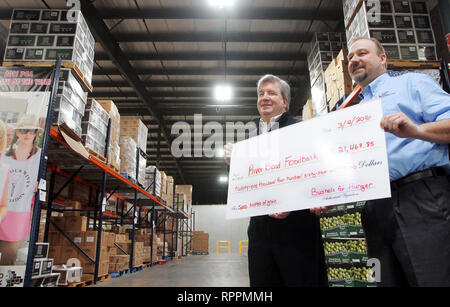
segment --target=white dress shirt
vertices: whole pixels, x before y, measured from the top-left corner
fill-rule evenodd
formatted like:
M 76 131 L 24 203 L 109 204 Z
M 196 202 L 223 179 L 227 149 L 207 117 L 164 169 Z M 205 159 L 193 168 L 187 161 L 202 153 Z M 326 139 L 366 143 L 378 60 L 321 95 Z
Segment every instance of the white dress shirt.
M 259 128 L 259 134 L 270 132 L 275 124 L 282 115 L 283 114 L 281 114 L 270 118 L 269 124 L 265 124 L 267 123 L 261 118 L 260 117 Z M 276 128 L 278 128 L 277 126 Z

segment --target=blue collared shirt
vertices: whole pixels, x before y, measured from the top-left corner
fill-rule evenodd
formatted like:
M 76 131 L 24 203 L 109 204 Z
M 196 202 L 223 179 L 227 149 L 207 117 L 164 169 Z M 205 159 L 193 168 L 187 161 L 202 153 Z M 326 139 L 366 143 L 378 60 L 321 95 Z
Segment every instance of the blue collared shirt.
M 381 97 L 383 114 L 386 115 L 398 112 L 402 112 L 418 125 L 429 122 L 450 118 L 450 95 L 445 92 L 435 80 L 425 74 L 417 73 L 409 73 L 395 77 L 391 77 L 386 73 L 376 79 L 366 87 L 362 94 L 363 102 Z M 446 168 L 450 168 L 449 159 L 448 144 L 439 144 L 411 138 L 401 138 L 397 137 L 393 134 L 386 132 L 386 140 L 388 157 L 390 180 L 393 181 L 403 177 L 411 173 L 427 169 L 431 167 L 442 166 Z

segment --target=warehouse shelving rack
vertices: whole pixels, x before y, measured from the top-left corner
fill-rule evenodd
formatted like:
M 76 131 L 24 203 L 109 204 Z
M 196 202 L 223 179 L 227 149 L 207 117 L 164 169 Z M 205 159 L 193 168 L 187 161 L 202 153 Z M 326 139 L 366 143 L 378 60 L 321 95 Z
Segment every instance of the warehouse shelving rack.
M 124 218 L 130 219 L 132 225 L 130 265 L 130 270 L 133 266 L 133 257 L 134 235 L 136 224 L 141 225 L 135 217 L 138 202 L 144 199 L 147 204 L 139 204 L 139 208 L 150 206 L 152 210 L 152 221 L 155 215 L 155 207 L 161 208 L 170 213 L 176 213 L 173 209 L 168 207 L 154 196 L 137 184 L 137 171 L 136 175 L 136 182 L 131 181 L 118 173 L 98 158 L 91 155 L 87 157 L 73 149 L 68 143 L 63 135 L 62 131 L 70 135 L 71 131 L 65 130 L 64 125 L 59 127 L 50 126 L 53 116 L 53 106 L 58 88 L 59 74 L 62 60 L 58 59 L 55 65 L 52 81 L 50 98 L 42 150 L 38 179 L 39 187 L 35 194 L 35 203 L 32 218 L 24 286 L 31 286 L 31 271 L 33 264 L 35 245 L 38 239 L 41 215 L 41 208 L 47 209 L 45 222 L 44 241 L 48 242 L 48 235 L 50 223 L 56 229 L 62 233 L 64 237 L 95 265 L 94 276 L 94 284 L 98 279 L 98 270 L 100 255 L 101 236 L 103 229 L 103 217 L 116 219 L 120 218 L 121 224 L 125 223 Z M 84 211 L 88 213 L 93 213 L 93 221 L 94 227 L 97 231 L 97 242 L 95 259 L 91 258 L 87 253 L 50 219 L 52 211 Z M 87 209 L 74 209 L 56 208 L 56 197 L 74 180 L 89 188 L 89 203 Z M 132 204 L 133 213 L 131 218 L 128 217 L 128 212 L 120 217 L 104 212 L 104 207 L 107 198 L 113 195 L 119 200 Z M 69 178 L 55 193 L 55 183 L 57 174 Z M 105 157 L 107 162 L 109 141 L 110 125 L 109 121 L 105 150 Z M 136 169 L 138 170 L 140 156 L 142 152 L 138 148 L 136 152 L 137 158 Z M 48 190 L 46 179 L 47 168 L 51 172 Z M 133 194 L 133 200 L 122 195 Z M 151 234 L 152 248 L 154 230 Z M 95 190 L 96 196 L 94 201 L 92 195 Z M 46 196 L 45 201 L 42 197 L 43 191 Z M 151 211 L 144 208 L 147 213 Z M 105 198 L 106 193 L 110 195 Z M 153 228 L 153 223 L 149 225 Z
M 96 259 L 100 259 L 101 233 L 103 229 L 103 218 L 114 220 L 115 225 L 120 219 L 120 225 L 131 224 L 132 228 L 131 238 L 132 244 L 130 256 L 130 269 L 132 272 L 133 266 L 133 257 L 134 235 L 136 226 L 140 227 L 153 228 L 153 223 L 145 225 L 142 221 L 141 214 L 136 215 L 138 203 L 140 214 L 143 210 L 146 215 L 151 214 L 153 221 L 155 207 L 159 207 L 170 213 L 175 213 L 172 209 L 161 202 L 154 196 L 135 183 L 124 177 L 110 168 L 96 157 L 92 156 L 87 159 L 82 156 L 71 149 L 57 128 L 51 126 L 50 135 L 52 139 L 48 152 L 48 167 L 52 172 L 48 194 L 47 209 L 46 230 L 44 234 L 44 240 L 48 239 L 48 221 L 64 235 L 64 232 L 48 219 L 51 215 L 53 199 L 61 192 L 64 187 L 74 180 L 79 182 L 89 187 L 90 193 L 88 208 L 93 202 L 94 208 L 80 211 L 86 211 L 93 214 L 94 229 L 98 230 Z M 118 207 L 118 201 L 122 202 L 122 211 L 120 215 L 116 215 L 104 212 L 103 207 L 108 199 L 114 195 L 117 199 L 117 209 Z M 54 179 L 57 173 L 69 178 L 65 184 L 54 195 Z M 71 243 L 92 262 L 95 263 L 94 284 L 98 279 L 98 262 L 91 258 L 74 242 L 65 234 L 66 239 Z M 126 203 L 133 205 L 124 215 L 123 211 Z M 93 190 L 101 197 L 96 197 L 92 200 Z M 137 166 L 140 153 L 138 148 L 137 153 Z M 64 209 L 61 211 L 76 211 L 76 209 Z M 154 232 L 152 230 L 151 235 L 151 242 L 153 242 L 153 236 Z M 91 214 L 87 215 L 90 219 Z M 127 197 L 131 195 L 132 199 Z M 151 207 L 150 211 L 147 207 Z M 130 217 L 131 208 L 132 212 Z

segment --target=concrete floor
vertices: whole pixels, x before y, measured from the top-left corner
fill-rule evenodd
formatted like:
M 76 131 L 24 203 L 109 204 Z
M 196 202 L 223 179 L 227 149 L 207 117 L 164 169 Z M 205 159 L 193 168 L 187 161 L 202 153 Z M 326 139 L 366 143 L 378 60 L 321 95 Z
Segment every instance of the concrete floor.
M 174 261 L 169 261 L 163 265 L 155 265 L 138 272 L 100 282 L 91 287 L 249 287 L 247 254 L 232 253 L 228 254 L 224 253 L 218 254 L 212 253 L 208 255 L 196 255 L 186 256 L 181 259 Z

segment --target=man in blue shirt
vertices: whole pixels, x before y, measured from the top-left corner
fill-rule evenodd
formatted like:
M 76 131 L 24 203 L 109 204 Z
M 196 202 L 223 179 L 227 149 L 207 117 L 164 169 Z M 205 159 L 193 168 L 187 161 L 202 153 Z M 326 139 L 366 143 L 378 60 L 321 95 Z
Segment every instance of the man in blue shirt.
M 385 130 L 392 198 L 368 201 L 362 213 L 362 223 L 365 233 L 369 257 L 379 259 L 381 272 L 379 286 L 450 286 L 450 207 L 449 154 L 448 150 L 450 141 L 450 95 L 443 91 L 437 82 L 425 74 L 409 73 L 392 78 L 386 73 L 387 57 L 381 44 L 376 39 L 358 38 L 351 43 L 348 56 L 348 70 L 353 80 L 362 87 L 363 102 L 380 97 L 384 115 L 379 126 Z

